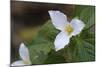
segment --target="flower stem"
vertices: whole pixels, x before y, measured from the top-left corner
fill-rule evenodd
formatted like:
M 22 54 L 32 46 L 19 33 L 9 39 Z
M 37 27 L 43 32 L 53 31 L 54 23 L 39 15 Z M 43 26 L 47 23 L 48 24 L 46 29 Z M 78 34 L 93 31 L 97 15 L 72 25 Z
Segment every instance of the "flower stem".
M 71 60 L 72 60 L 70 51 L 69 47 L 65 48 L 68 50 L 63 49 L 63 56 L 66 62 L 71 62 Z

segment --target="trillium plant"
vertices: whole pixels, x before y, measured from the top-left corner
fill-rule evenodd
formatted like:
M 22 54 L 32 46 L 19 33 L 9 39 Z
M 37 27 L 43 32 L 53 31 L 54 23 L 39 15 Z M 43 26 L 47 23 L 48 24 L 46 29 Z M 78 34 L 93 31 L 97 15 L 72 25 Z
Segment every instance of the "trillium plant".
M 19 50 L 19 53 L 21 60 L 16 61 L 11 64 L 11 66 L 15 66 L 26 65 L 31 65 L 31 61 L 30 61 L 28 48 L 23 44 L 25 43 L 21 43 Z
M 51 10 L 49 11 L 48 11 L 52 22 L 55 28 L 61 31 L 56 37 L 54 43 L 56 51 L 57 51 L 63 48 L 67 45 L 69 44 L 70 40 L 71 37 L 74 36 L 78 35 L 83 29 L 85 26 L 84 22 L 76 18 L 72 19 L 70 23 L 67 19 L 67 16 L 63 13 L 59 11 L 55 11 Z

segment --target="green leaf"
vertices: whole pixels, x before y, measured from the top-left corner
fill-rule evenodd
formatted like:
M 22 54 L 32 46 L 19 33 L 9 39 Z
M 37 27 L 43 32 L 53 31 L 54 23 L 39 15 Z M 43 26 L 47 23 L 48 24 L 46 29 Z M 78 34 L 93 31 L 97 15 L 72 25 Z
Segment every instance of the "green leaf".
M 48 55 L 48 57 L 45 62 L 45 64 L 50 64 L 61 63 L 65 63 L 66 62 L 64 58 L 63 57 L 61 52 L 55 52 L 53 49 Z
M 44 53 L 44 51 L 40 50 L 42 51 L 38 50 L 37 50 L 32 47 L 30 49 L 30 56 L 32 64 L 40 64 L 44 63 L 45 59 L 46 61 L 47 55 L 48 54 Z M 38 49 L 38 48 L 37 47 L 37 49 Z
M 31 56 L 31 60 L 33 64 L 43 64 L 47 58 L 48 57 L 48 53 L 53 49 L 54 49 L 54 40 L 58 32 L 59 31 L 55 29 L 51 22 L 52 21 L 48 21 L 47 23 L 43 25 L 43 28 L 42 26 L 40 30 L 37 35 L 37 36 L 34 37 L 36 38 L 33 38 L 32 42 L 29 47 Z
M 40 37 L 42 36 L 42 38 L 46 38 L 45 39 L 50 41 L 53 42 L 54 42 L 56 36 L 59 32 L 60 31 L 56 30 L 51 21 L 49 20 L 41 29 L 39 33 Z
M 80 62 L 93 61 L 95 60 L 95 41 L 94 37 L 93 38 L 91 37 L 87 39 L 83 38 L 82 37 L 82 36 L 77 36 L 72 38 L 71 37 L 71 41 L 69 45 L 64 48 L 64 58 L 66 58 L 66 62 Z M 90 35 L 92 36 L 93 36 L 95 35 L 93 34 Z M 87 34 L 89 35 L 91 34 Z M 85 37 L 86 37 L 87 36 L 85 36 Z M 84 36 L 83 36 L 83 37 L 84 37 Z
M 79 6 L 75 6 L 74 15 L 73 14 L 74 18 L 76 16 L 80 17 L 78 18 L 80 19 L 84 22 L 86 26 L 85 25 L 85 29 L 87 29 L 91 27 L 95 24 L 95 6 L 81 6 L 77 5 Z
M 77 5 L 79 6 L 75 6 L 74 14 L 73 17 L 78 16 L 78 18 L 82 20 L 83 22 L 84 20 L 85 26 L 84 30 L 78 35 L 73 37 L 72 37 L 70 42 L 68 46 L 66 46 L 63 50 L 64 54 L 63 52 L 64 56 L 63 56 L 66 60 L 66 62 L 79 62 L 83 61 L 81 62 L 85 61 L 83 62 L 88 61 L 94 61 L 95 59 L 95 7 L 93 6 L 81 6 Z

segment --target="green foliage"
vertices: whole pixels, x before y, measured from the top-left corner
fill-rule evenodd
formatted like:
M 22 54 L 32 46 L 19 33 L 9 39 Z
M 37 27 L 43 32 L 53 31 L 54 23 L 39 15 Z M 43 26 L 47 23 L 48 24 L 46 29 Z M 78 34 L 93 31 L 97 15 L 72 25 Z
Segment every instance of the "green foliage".
M 35 64 L 49 64 L 60 63 L 71 62 L 90 61 L 94 61 L 95 59 L 95 33 L 94 29 L 95 25 L 95 7 L 93 6 L 89 7 L 91 6 L 75 6 L 74 14 L 73 17 L 78 16 L 85 24 L 86 25 L 84 29 L 79 35 L 72 37 L 68 46 L 67 46 L 63 49 L 57 52 L 55 51 L 54 42 L 56 36 L 59 32 L 59 31 L 55 29 L 51 22 L 51 21 L 46 22 L 40 30 L 35 38 L 33 38 L 32 42 L 29 46 L 29 50 L 32 63 Z
M 95 29 L 94 31 L 95 23 L 95 8 L 92 6 L 93 7 L 89 6 L 76 6 L 74 12 L 75 15 L 73 16 L 78 16 L 78 18 L 82 20 L 85 24 L 85 28 L 84 29 L 80 34 L 80 35 L 73 37 L 71 39 L 69 46 L 65 47 L 64 51 L 65 53 L 65 59 L 67 54 L 67 56 L 68 56 L 66 60 L 69 62 L 76 62 L 83 61 L 81 62 L 86 61 L 94 61 L 95 59 Z
M 50 21 L 49 21 L 44 25 L 42 26 L 44 27 L 42 27 L 36 37 L 35 35 L 35 38 L 33 38 L 32 42 L 29 47 L 31 60 L 33 64 L 43 64 L 48 57 L 48 53 L 52 50 L 54 50 L 54 44 L 53 43 L 56 36 L 58 32 L 59 31 L 55 29 L 53 25 L 52 25 Z
M 93 6 L 81 6 L 77 5 L 76 7 L 75 5 L 74 13 L 73 17 L 77 17 L 76 16 L 83 21 L 84 21 L 85 25 L 86 23 L 85 29 L 86 29 L 94 25 L 95 23 L 95 7 Z
M 65 63 L 66 62 L 64 58 L 63 57 L 61 52 L 55 52 L 54 50 L 50 50 L 52 51 L 48 54 L 47 60 L 46 58 L 45 64 L 50 64 L 61 63 Z

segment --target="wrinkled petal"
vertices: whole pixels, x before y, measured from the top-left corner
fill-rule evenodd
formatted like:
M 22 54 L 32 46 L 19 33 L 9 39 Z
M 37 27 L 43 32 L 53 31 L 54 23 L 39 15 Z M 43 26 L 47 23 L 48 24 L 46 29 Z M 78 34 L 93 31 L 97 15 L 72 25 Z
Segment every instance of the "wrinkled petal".
M 29 61 L 29 54 L 28 49 L 24 44 L 23 42 L 20 46 L 19 51 L 20 56 L 23 61 Z
M 62 30 L 63 30 L 68 22 L 67 20 L 67 16 L 59 11 L 49 11 L 49 14 L 53 24 L 57 29 Z
M 27 64 L 23 64 L 25 63 L 21 60 L 17 61 L 16 61 L 11 64 L 11 66 L 18 66 L 25 65 Z
M 82 31 L 85 26 L 84 22 L 78 19 L 72 19 L 71 24 L 72 25 L 74 30 L 73 31 L 72 35 L 74 36 L 78 34 Z
M 56 50 L 57 51 L 65 47 L 65 45 L 68 45 L 70 39 L 68 38 L 71 38 L 67 35 L 68 34 L 64 32 L 60 32 L 56 37 L 56 38 L 54 43 Z

